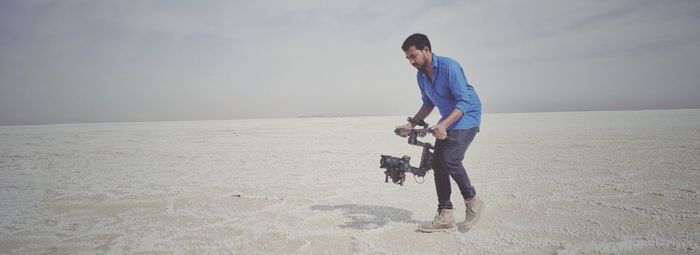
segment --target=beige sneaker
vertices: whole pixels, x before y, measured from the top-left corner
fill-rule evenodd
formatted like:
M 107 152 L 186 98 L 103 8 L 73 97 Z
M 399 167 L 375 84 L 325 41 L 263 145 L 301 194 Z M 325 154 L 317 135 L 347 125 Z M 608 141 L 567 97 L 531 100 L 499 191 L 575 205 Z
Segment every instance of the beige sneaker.
M 466 208 L 466 213 L 465 217 L 464 226 L 466 229 L 470 229 L 477 222 L 479 218 L 484 204 L 482 200 L 478 197 L 472 197 L 474 198 L 464 200 Z
M 418 230 L 422 232 L 429 232 L 427 233 L 442 231 L 450 231 L 455 229 L 455 222 L 454 218 L 453 209 L 443 209 L 434 217 L 433 222 L 419 225 Z

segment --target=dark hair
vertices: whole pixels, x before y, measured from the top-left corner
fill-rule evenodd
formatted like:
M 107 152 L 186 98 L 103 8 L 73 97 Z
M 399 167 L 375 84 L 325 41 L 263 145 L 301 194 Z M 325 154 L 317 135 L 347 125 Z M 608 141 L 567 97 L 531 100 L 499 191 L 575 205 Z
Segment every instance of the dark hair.
M 431 51 L 432 51 L 430 42 L 427 36 L 423 34 L 417 33 L 410 35 L 404 42 L 402 46 L 402 51 L 406 51 L 412 46 L 416 46 L 414 47 L 418 50 L 422 50 L 426 47 Z

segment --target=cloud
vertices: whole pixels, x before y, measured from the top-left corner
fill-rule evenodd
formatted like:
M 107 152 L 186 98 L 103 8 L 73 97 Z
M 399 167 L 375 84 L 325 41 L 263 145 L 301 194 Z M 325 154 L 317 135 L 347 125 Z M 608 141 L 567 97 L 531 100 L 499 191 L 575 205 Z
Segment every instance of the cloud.
M 155 1 L 135 2 L 113 1 L 2 1 L 0 12 L 0 124 L 183 119 L 220 119 L 330 114 L 389 114 L 412 115 L 420 102 L 413 68 L 407 64 L 399 47 L 406 36 L 417 31 L 429 34 L 436 52 L 459 60 L 484 101 L 486 111 L 509 111 L 641 108 L 654 107 L 697 107 L 698 91 L 692 66 L 698 66 L 700 5 L 695 1 L 617 1 L 613 2 L 509 1 L 389 1 L 302 1 L 288 2 L 266 1 Z M 664 90 L 655 86 L 663 82 Z

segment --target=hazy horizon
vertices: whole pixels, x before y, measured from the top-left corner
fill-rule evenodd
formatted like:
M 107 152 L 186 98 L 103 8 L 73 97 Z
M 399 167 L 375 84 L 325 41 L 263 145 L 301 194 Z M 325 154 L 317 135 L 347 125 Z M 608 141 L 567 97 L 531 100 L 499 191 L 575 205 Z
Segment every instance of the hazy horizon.
M 0 1 L 0 126 L 36 124 L 289 118 L 308 116 L 404 116 L 413 115 L 420 106 L 420 95 L 415 79 L 416 70 L 407 63 L 399 46 L 408 35 L 419 32 L 429 35 L 435 53 L 458 60 L 481 98 L 485 113 L 671 109 L 700 108 L 700 87 L 697 70 L 700 60 L 700 1 L 539 1 L 517 2 L 446 1 L 437 3 L 417 1 L 302 1 L 293 3 L 270 1 L 164 1 L 134 2 L 112 1 Z
M 64 125 L 79 125 L 84 124 L 88 125 L 93 124 L 116 124 L 141 123 L 192 122 L 240 121 L 273 120 L 298 119 L 314 119 L 337 118 L 351 118 L 374 117 L 397 117 L 398 124 L 410 115 L 406 115 L 396 114 L 379 114 L 375 115 L 351 114 L 346 114 L 334 115 L 330 114 L 328 115 L 304 115 L 300 116 L 245 118 L 217 119 L 174 119 L 148 120 L 124 121 L 118 120 L 104 121 L 67 122 L 43 123 L 30 123 L 20 124 L 0 125 L 0 127 L 9 127 L 7 128 L 26 126 L 41 126 Z M 488 112 L 483 114 L 488 118 L 489 115 L 494 115 L 531 114 L 545 114 L 568 113 L 577 114 L 575 113 L 596 112 L 606 113 L 617 112 L 634 112 L 657 111 L 685 111 L 700 110 L 700 108 L 658 108 L 656 109 L 640 109 L 626 110 L 622 109 L 600 110 L 573 110 L 551 111 L 532 111 L 510 112 Z M 433 113 L 426 119 L 430 125 L 435 123 L 441 116 L 437 113 Z

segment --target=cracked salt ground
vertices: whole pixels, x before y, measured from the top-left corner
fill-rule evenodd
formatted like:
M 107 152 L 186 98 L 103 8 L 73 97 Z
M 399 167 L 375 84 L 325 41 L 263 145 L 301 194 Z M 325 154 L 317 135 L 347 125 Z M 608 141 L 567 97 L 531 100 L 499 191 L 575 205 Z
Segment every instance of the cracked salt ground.
M 384 183 L 383 170 L 378 168 L 380 154 L 419 156 L 419 151 L 392 134 L 393 127 L 406 117 L 378 117 L 88 124 L 0 127 L 0 254 L 359 254 L 697 254 L 700 250 L 700 181 L 700 110 L 668 110 L 658 111 L 484 114 L 482 128 L 464 160 L 477 191 L 488 205 L 478 224 L 472 230 L 430 234 L 413 232 L 419 223 L 431 220 L 435 212 L 435 195 L 431 172 L 421 185 L 408 178 L 404 186 Z M 456 221 L 464 220 L 464 206 L 456 202 Z M 460 201 L 459 194 L 453 194 L 453 202 Z

